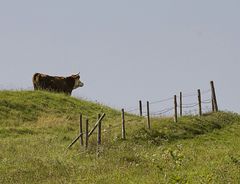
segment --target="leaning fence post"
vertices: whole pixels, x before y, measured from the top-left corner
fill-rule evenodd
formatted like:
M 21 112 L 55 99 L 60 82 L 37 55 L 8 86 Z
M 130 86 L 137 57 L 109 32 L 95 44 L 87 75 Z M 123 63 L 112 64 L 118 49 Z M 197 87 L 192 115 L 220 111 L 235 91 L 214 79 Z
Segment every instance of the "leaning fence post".
M 140 116 L 142 116 L 142 102 L 143 101 L 139 100 L 139 108 Z
M 147 101 L 147 119 L 148 129 L 150 129 L 150 112 L 149 105 L 149 101 Z
M 126 137 L 125 126 L 125 118 L 124 109 L 122 109 L 122 139 L 124 139 L 125 141 Z
M 88 136 L 89 138 L 97 127 L 98 125 L 102 120 L 105 116 L 105 113 L 102 114 L 102 115 L 98 120 L 94 126 L 91 131 L 90 130 Z
M 180 107 L 180 116 L 181 118 L 183 114 L 182 111 L 182 92 L 180 92 L 180 105 L 179 103 Z
M 79 128 L 79 135 L 81 135 L 79 141 L 80 141 L 80 145 L 83 146 L 83 135 L 82 122 L 82 114 L 80 114 Z
M 178 121 L 177 116 L 177 97 L 178 96 L 174 95 L 174 122 L 177 122 Z
M 218 112 L 218 108 L 216 96 L 215 90 L 214 83 L 213 81 L 210 82 L 212 94 L 212 99 L 214 111 Z
M 85 145 L 86 150 L 88 147 L 88 143 L 89 139 L 88 130 L 89 127 L 87 126 L 89 126 L 88 119 L 86 119 L 86 130 L 85 137 L 86 135 L 85 142 L 86 140 Z
M 202 111 L 201 98 L 201 92 L 199 88 L 198 91 L 198 97 L 199 111 L 199 116 L 202 116 Z

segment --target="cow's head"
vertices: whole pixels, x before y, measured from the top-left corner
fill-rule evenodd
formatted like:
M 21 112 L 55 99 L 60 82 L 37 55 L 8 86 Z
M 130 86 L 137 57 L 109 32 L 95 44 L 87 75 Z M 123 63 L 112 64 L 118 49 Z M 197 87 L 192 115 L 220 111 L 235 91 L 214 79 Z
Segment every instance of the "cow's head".
M 80 81 L 80 75 L 79 74 L 81 73 L 79 73 L 75 75 L 70 76 L 75 80 L 73 81 L 75 81 L 73 89 L 75 89 L 79 87 L 83 87 L 84 85 L 84 83 Z

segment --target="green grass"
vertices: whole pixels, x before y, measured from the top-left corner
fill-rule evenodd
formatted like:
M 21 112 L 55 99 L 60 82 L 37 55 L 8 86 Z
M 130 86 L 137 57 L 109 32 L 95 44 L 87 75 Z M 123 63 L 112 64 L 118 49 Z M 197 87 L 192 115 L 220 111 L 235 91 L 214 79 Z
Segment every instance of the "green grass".
M 223 112 L 209 114 L 202 117 L 188 116 L 180 118 L 178 123 L 174 123 L 172 118 L 152 118 L 152 130 L 146 130 L 146 119 L 126 114 L 126 122 L 127 140 L 121 140 L 121 116 L 120 112 L 103 105 L 59 94 L 37 91 L 0 91 L 0 183 L 102 183 L 193 183 L 240 183 L 240 118 L 238 114 Z M 94 124 L 98 113 L 107 113 L 103 123 L 103 145 L 99 147 L 100 157 L 96 157 L 96 134 L 90 137 L 89 149 L 87 151 L 77 143 L 69 150 L 65 149 L 78 134 L 79 112 L 84 115 L 84 119 L 89 118 L 91 128 Z

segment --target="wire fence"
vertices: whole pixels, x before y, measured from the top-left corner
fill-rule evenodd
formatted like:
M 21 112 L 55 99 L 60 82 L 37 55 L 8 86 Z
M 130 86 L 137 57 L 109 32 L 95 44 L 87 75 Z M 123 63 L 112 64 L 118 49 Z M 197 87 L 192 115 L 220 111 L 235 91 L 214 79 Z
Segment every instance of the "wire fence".
M 152 107 L 150 114 L 150 116 L 156 117 L 159 116 L 169 116 L 173 113 L 175 109 L 174 104 L 174 98 L 172 97 L 168 97 L 170 98 L 166 98 L 152 101 L 149 102 L 150 107 Z M 182 111 L 182 113 L 189 115 L 189 113 L 196 114 L 197 110 L 196 107 L 199 106 L 198 97 L 198 93 L 196 92 L 194 93 L 181 93 L 181 95 L 177 95 L 177 99 L 182 100 L 182 105 L 181 102 L 177 103 L 177 108 L 180 109 L 179 112 Z M 211 92 L 211 89 L 206 89 L 208 90 L 203 90 L 201 93 L 202 101 L 201 99 L 201 104 L 203 112 L 207 112 L 210 111 L 209 105 L 212 103 L 212 99 L 208 97 Z M 144 111 L 143 109 L 146 109 L 147 105 L 146 104 L 142 105 L 141 103 L 141 106 L 142 110 L 140 110 L 140 107 L 133 107 L 127 108 L 126 112 L 130 114 L 136 114 L 134 115 L 140 114 L 140 111 L 142 111 L 142 116 L 147 116 L 147 112 L 146 110 Z
M 212 111 L 217 113 L 218 109 L 216 97 L 213 81 L 211 81 L 211 91 L 210 89 L 202 91 L 198 90 L 197 93 L 180 93 L 180 95 L 163 99 L 151 101 L 143 105 L 141 101 L 139 101 L 139 107 L 131 107 L 126 110 L 122 109 L 122 116 L 116 119 L 119 123 L 112 125 L 105 125 L 103 131 L 101 131 L 101 120 L 105 117 L 105 112 L 101 117 L 98 114 L 98 119 L 96 124 L 90 132 L 88 130 L 88 120 L 86 120 L 86 132 L 80 132 L 83 130 L 79 130 L 79 134 L 68 147 L 69 149 L 80 137 L 82 141 L 84 134 L 85 136 L 85 148 L 87 149 L 88 145 L 88 141 L 89 137 L 93 134 L 97 137 L 97 156 L 100 152 L 99 150 L 99 146 L 101 143 L 101 134 L 107 134 L 108 139 L 113 132 L 114 136 L 116 132 L 121 131 L 122 139 L 126 139 L 125 121 L 128 123 L 127 127 L 132 126 L 139 125 L 140 122 L 145 124 L 147 120 L 147 125 L 148 129 L 151 129 L 151 118 L 154 117 L 163 117 L 161 116 L 168 117 L 174 115 L 174 121 L 177 122 L 178 116 L 189 115 L 197 115 L 197 113 L 200 117 L 204 113 Z M 141 118 L 137 116 L 130 116 L 133 115 L 137 115 L 142 116 L 147 118 Z M 82 127 L 82 121 L 80 117 L 80 127 Z M 98 127 L 98 133 L 93 131 Z M 125 113 L 128 113 L 128 117 L 127 115 L 125 119 Z M 112 130 L 119 129 L 116 131 Z M 155 108 L 152 107 L 155 106 Z M 83 143 L 80 144 L 83 145 Z

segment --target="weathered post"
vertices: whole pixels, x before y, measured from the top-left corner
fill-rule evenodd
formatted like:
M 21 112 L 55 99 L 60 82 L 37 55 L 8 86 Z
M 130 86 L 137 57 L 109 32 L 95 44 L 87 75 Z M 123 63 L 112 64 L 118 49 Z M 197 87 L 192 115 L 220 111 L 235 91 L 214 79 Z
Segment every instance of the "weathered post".
M 147 101 L 147 119 L 148 129 L 150 129 L 150 112 L 149 105 L 149 101 Z
M 179 103 L 180 107 L 180 116 L 181 118 L 183 114 L 182 111 L 182 92 L 180 92 L 180 105 Z
M 178 96 L 174 95 L 174 122 L 177 122 L 178 121 L 177 114 L 177 97 Z
M 122 139 L 124 139 L 125 141 L 126 137 L 125 126 L 125 118 L 124 109 L 122 109 Z
M 199 116 L 202 116 L 202 110 L 201 97 L 201 92 L 199 88 L 198 91 L 198 97 L 199 111 Z
M 98 132 L 97 137 L 98 137 L 97 141 L 98 145 L 101 145 L 101 122 L 99 122 L 98 127 Z M 98 116 L 98 120 L 99 120 L 101 116 L 99 113 Z
M 102 124 L 101 120 L 98 125 L 97 141 L 97 157 L 101 156 L 100 155 L 100 151 L 101 139 L 101 122 Z M 99 113 L 98 116 L 97 120 L 98 120 L 102 117 L 101 116 Z
M 142 115 L 142 102 L 143 101 L 139 100 L 139 111 L 141 117 Z
M 212 97 L 211 101 L 212 107 L 212 112 L 214 112 L 214 101 Z
M 218 112 L 218 108 L 216 96 L 215 90 L 214 83 L 212 80 L 210 83 L 211 87 L 212 97 L 213 107 L 215 112 Z
M 88 147 L 88 142 L 89 140 L 88 127 L 89 129 L 88 125 L 89 127 L 88 119 L 86 119 L 86 130 L 85 137 L 86 135 L 85 142 L 86 140 L 85 145 L 86 150 Z
M 79 135 L 81 135 L 79 139 L 80 143 L 80 146 L 83 146 L 83 135 L 82 122 L 82 114 L 80 114 L 80 118 L 79 127 Z
M 89 131 L 88 137 L 89 137 L 93 134 L 94 130 L 98 127 L 98 125 L 102 120 L 105 116 L 105 114 L 104 112 L 95 124 L 91 131 Z

